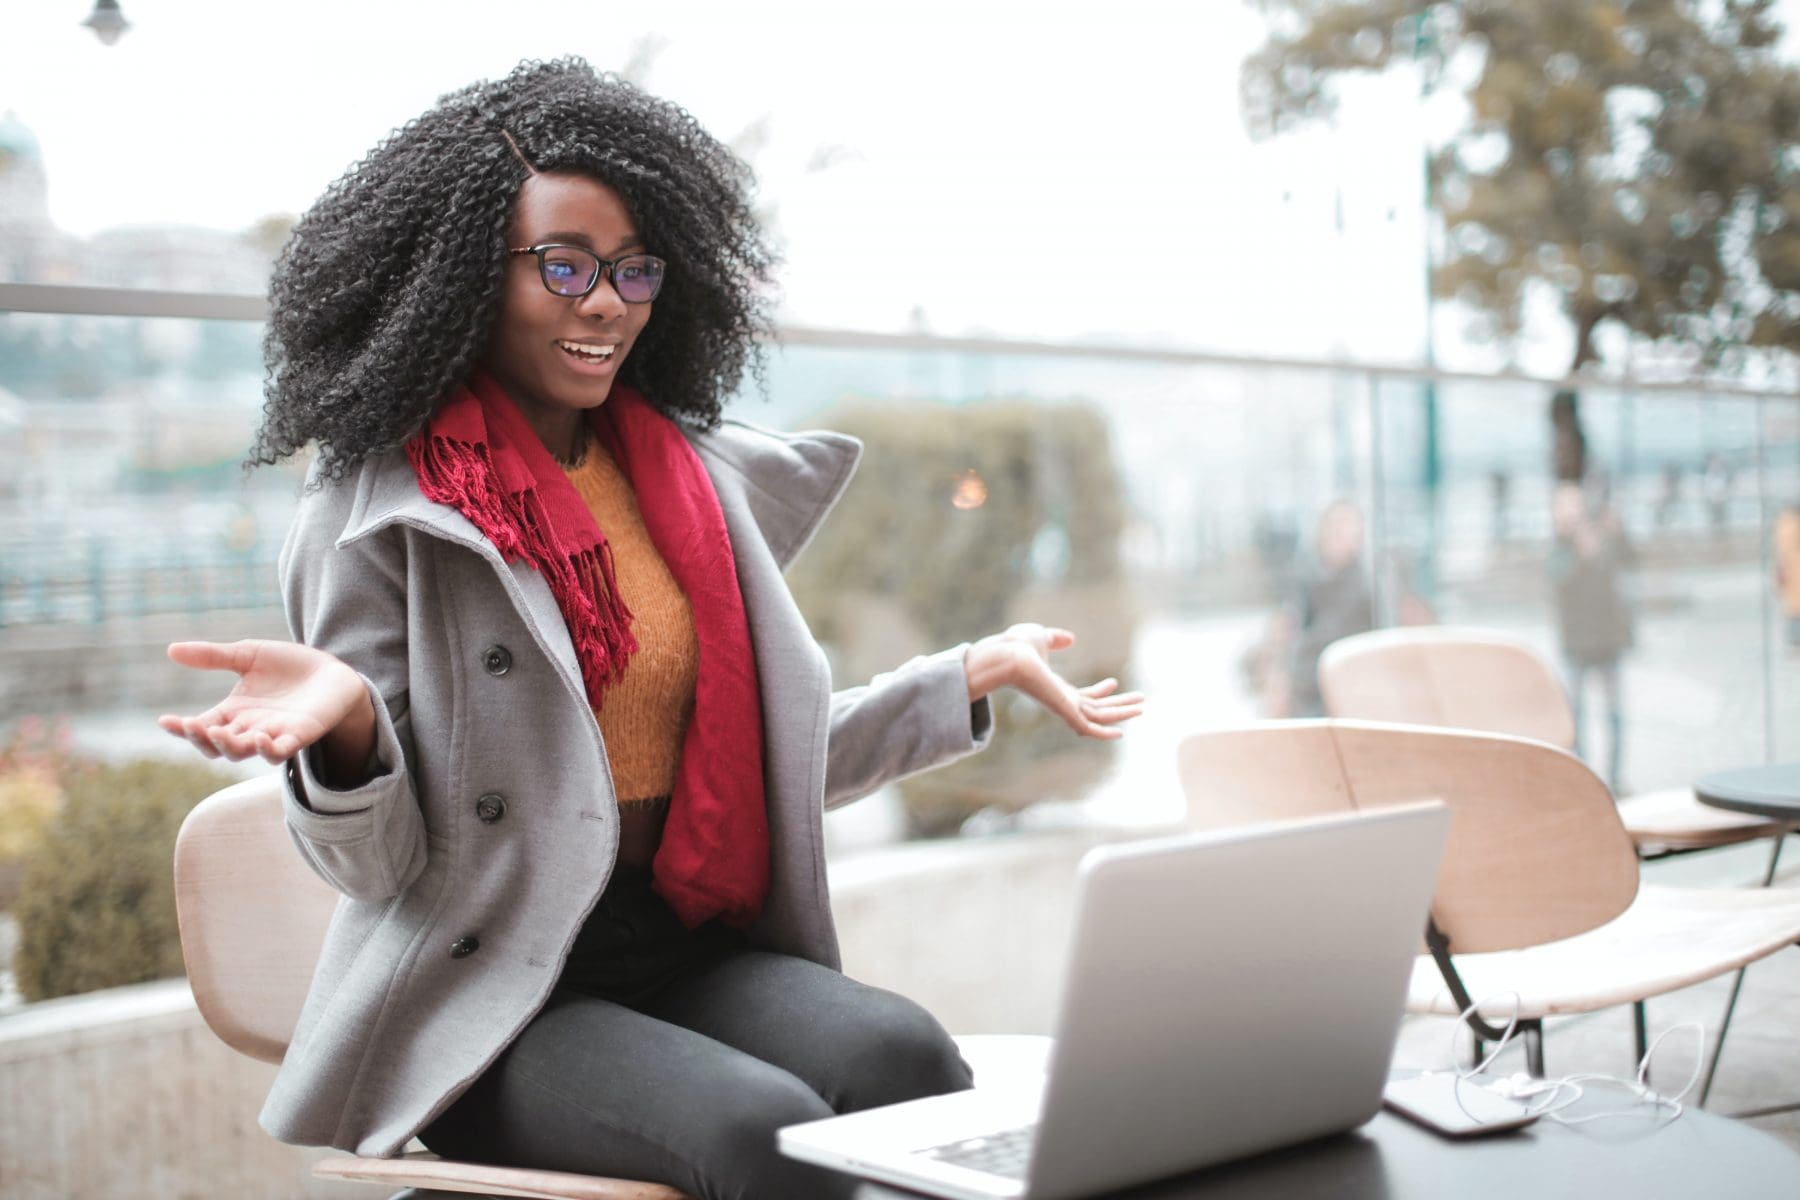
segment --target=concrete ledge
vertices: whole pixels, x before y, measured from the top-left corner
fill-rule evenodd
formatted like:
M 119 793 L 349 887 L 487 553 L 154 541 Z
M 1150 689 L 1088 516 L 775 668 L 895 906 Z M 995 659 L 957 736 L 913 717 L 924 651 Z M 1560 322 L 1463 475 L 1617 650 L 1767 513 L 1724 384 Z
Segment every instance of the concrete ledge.
M 185 978 L 115 989 L 32 1005 L 0 1018 L 0 1194 L 11 1200 L 143 1200 L 147 1197 L 251 1197 L 266 1200 L 378 1200 L 369 1189 L 310 1179 L 311 1162 L 325 1152 L 285 1146 L 264 1134 L 254 1121 L 275 1069 L 230 1051 L 201 1022 Z
M 1081 828 L 977 840 L 914 843 L 832 865 L 832 893 L 846 973 L 858 980 L 901 993 L 920 1002 L 954 1034 L 1049 1034 L 1072 922 L 1073 876 L 1082 854 L 1098 845 L 1147 837 L 1164 830 Z
M 0 1064 L 10 1064 L 112 1042 L 162 1035 L 191 1027 L 195 1003 L 185 978 L 156 981 L 36 1003 L 17 1009 L 0 1020 Z

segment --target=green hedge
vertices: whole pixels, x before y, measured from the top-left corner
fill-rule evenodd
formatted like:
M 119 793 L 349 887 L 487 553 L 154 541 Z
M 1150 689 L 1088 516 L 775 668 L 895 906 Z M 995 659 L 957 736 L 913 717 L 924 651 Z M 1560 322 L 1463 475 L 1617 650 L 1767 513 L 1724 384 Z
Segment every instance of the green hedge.
M 837 510 L 788 577 L 813 630 L 830 652 L 840 686 L 859 682 L 914 655 L 993 633 L 1020 619 L 1068 625 L 1082 638 L 1076 649 L 1055 658 L 1058 669 L 1077 683 L 1126 672 L 1134 615 L 1118 557 L 1126 509 L 1106 419 L 1094 404 L 996 401 L 961 408 L 924 403 L 858 402 L 823 415 L 820 423 L 863 440 L 863 463 Z M 984 754 L 901 784 L 913 836 L 953 834 L 969 815 L 986 807 L 1011 813 L 1040 800 L 1083 794 L 1111 763 L 1110 744 L 1077 738 L 1044 711 L 1005 692 L 996 706 L 996 743 Z
M 93 765 L 73 751 L 73 733 L 66 720 L 27 716 L 0 740 L 0 870 L 8 878 L 31 850 L 39 845 L 59 805 L 68 779 Z M 13 894 L 11 887 L 0 884 L 0 908 L 9 905 Z
M 67 776 L 64 797 L 40 845 L 27 856 L 19 899 L 12 908 L 20 932 L 13 967 L 24 998 L 34 1001 L 183 974 L 174 904 L 172 865 L 175 836 L 186 813 L 205 796 L 233 782 L 233 778 L 205 764 L 142 760 L 120 765 L 100 765 Z

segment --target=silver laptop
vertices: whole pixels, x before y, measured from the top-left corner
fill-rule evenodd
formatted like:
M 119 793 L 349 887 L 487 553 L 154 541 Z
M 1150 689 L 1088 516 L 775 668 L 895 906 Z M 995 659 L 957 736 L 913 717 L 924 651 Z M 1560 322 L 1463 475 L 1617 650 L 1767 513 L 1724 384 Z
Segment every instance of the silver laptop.
M 978 1080 L 976 1089 L 783 1128 L 779 1149 L 792 1157 L 945 1198 L 1061 1200 L 1139 1183 L 1355 1127 L 1378 1112 L 1416 951 L 1420 946 L 1449 817 L 1444 806 L 1433 804 L 1143 841 L 1091 851 L 1078 867 L 1075 928 L 1048 1067 L 1042 1077 Z

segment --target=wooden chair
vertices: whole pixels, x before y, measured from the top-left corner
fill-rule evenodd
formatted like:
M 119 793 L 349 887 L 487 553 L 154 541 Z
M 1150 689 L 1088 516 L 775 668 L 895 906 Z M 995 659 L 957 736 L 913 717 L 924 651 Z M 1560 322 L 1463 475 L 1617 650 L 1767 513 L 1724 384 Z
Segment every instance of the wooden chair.
M 1777 888 L 1679 888 L 1640 885 L 1638 859 L 1606 785 L 1574 755 L 1542 742 L 1504 735 L 1335 719 L 1275 722 L 1196 733 L 1178 745 L 1178 769 L 1192 823 L 1200 828 L 1442 799 L 1451 809 L 1451 824 L 1422 955 L 1415 968 L 1407 1004 L 1410 1012 L 1458 1015 L 1474 1001 L 1517 992 L 1529 1068 L 1543 1074 L 1542 1018 L 1635 1003 L 1638 1058 L 1646 1052 L 1642 1001 L 1726 973 L 1800 940 L 1800 890 Z M 1476 1014 L 1469 1019 L 1478 1039 L 1496 1040 L 1502 1032 Z M 1711 1064 L 1715 1069 L 1729 1022 L 1728 1014 L 1716 1041 Z M 1510 995 L 1488 1011 L 1510 1010 Z
M 184 961 L 200 1014 L 211 1030 L 231 1048 L 263 1062 L 280 1063 L 295 1026 L 338 895 L 306 867 L 289 838 L 281 814 L 280 776 L 273 774 L 230 786 L 202 801 L 186 818 L 177 837 L 174 866 L 178 920 Z M 312 1168 L 316 1177 L 428 1190 L 421 1195 L 403 1191 L 392 1200 L 417 1200 L 441 1192 L 557 1200 L 692 1200 L 684 1193 L 662 1184 L 543 1170 L 518 1169 L 446 1160 L 428 1152 L 415 1152 L 388 1159 L 343 1154 L 324 1158 Z M 979 1077 L 991 1074 L 1014 1079 L 1045 1071 L 1051 1040 L 1043 1036 L 998 1034 L 957 1036 L 958 1048 Z
M 178 921 L 184 961 L 200 1014 L 212 1031 L 231 1048 L 263 1062 L 280 1063 L 297 1020 L 338 894 L 307 868 L 289 838 L 281 814 L 280 776 L 273 774 L 230 786 L 204 800 L 186 817 L 177 839 L 174 864 Z M 661 1184 L 541 1170 L 516 1169 L 445 1160 L 425 1151 L 388 1159 L 341 1155 L 323 1158 L 313 1166 L 315 1176 L 435 1191 L 557 1200 L 690 1200 L 685 1193 Z
M 1450 727 L 1514 735 L 1569 749 L 1575 745 L 1576 728 L 1570 701 L 1553 667 L 1529 644 L 1504 634 L 1480 629 L 1443 626 L 1416 626 L 1358 634 L 1330 644 L 1321 657 L 1318 676 L 1327 714 L 1333 717 Z M 1784 835 L 1798 827 L 1701 805 L 1690 788 L 1681 787 L 1620 799 L 1619 814 L 1641 857 L 1650 858 L 1774 837 L 1768 874 L 1772 878 Z

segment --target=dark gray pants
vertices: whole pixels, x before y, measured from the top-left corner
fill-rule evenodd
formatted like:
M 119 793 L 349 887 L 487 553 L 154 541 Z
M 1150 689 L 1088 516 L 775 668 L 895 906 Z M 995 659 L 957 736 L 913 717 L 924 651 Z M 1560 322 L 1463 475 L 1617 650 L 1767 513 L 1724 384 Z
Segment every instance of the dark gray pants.
M 445 1157 L 664 1182 L 705 1200 L 787 1200 L 849 1196 L 856 1184 L 848 1177 L 784 1159 L 776 1149 L 775 1129 L 788 1124 L 968 1087 L 973 1076 L 943 1028 L 917 1004 L 806 960 L 749 949 L 738 934 L 712 926 L 693 934 L 681 928 L 641 875 L 626 874 L 612 884 L 580 934 L 562 980 L 541 1012 L 480 1078 L 419 1136 L 429 1148 Z

